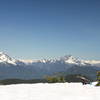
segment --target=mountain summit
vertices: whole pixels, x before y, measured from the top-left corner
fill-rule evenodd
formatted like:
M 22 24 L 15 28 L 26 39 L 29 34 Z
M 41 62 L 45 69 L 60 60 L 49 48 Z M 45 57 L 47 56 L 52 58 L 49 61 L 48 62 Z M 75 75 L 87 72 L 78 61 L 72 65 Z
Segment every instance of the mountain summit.
M 100 65 L 100 61 L 94 61 L 96 60 L 90 61 L 80 60 L 76 58 L 71 55 L 66 55 L 66 56 L 55 59 L 49 59 L 35 60 L 17 60 L 13 58 L 12 58 L 5 53 L 4 52 L 0 52 L 0 63 L 8 64 L 6 63 L 16 65 L 20 63 L 27 64 L 40 63 L 51 63 L 62 62 L 68 64 L 70 64 L 81 65 L 79 66 L 84 65 L 90 64 L 93 65 L 98 65 L 99 66 Z
M 2 52 L 0 52 L 0 63 L 3 63 L 8 64 L 6 63 L 11 64 L 12 64 L 16 65 L 16 60 L 10 57 L 6 54 Z
M 88 61 L 88 62 L 81 60 L 78 59 L 70 55 L 69 55 L 62 57 L 61 57 L 57 59 L 46 59 L 34 61 L 34 60 L 29 61 L 21 60 L 17 60 L 10 57 L 6 54 L 2 52 L 0 52 L 0 79 L 15 78 L 28 79 L 39 78 L 43 78 L 44 76 L 53 75 L 56 73 L 63 73 L 63 72 L 67 74 L 80 74 L 88 76 L 95 80 L 96 78 L 96 73 L 99 69 L 100 71 L 99 63 L 97 67 L 97 62 L 96 65 Z

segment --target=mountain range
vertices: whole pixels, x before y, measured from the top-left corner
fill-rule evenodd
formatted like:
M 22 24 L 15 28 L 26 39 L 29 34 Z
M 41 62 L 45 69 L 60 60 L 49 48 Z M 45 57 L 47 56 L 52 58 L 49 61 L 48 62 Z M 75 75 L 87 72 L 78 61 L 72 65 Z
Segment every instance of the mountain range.
M 24 79 L 32 79 L 39 78 L 37 79 L 43 78 L 50 75 L 54 75 L 59 73 L 60 74 L 68 75 L 71 74 L 80 74 L 85 75 L 89 77 L 93 80 L 96 80 L 96 72 L 100 70 L 100 61 L 96 61 L 94 60 L 90 61 L 80 60 L 70 55 L 69 55 L 62 57 L 61 57 L 57 59 L 50 59 L 34 60 L 36 61 L 32 60 L 17 60 L 8 56 L 8 55 L 2 52 L 0 52 L 0 79 L 9 79 L 13 78 Z

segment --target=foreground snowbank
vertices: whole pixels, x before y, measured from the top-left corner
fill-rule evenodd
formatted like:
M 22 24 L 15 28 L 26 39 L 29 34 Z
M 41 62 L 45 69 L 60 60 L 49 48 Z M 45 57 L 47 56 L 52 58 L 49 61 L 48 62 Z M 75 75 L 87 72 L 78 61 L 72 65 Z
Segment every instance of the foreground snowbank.
M 96 87 L 94 86 L 95 82 L 93 85 L 83 85 L 79 83 L 63 83 L 49 84 L 45 83 L 47 84 L 38 83 L 40 84 L 22 84 L 14 85 L 0 86 L 0 100 L 100 100 L 100 87 Z

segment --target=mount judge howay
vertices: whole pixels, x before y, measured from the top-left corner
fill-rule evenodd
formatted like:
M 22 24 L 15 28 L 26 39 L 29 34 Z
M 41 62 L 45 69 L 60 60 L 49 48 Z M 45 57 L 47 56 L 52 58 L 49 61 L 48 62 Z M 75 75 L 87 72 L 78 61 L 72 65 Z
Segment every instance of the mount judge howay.
M 34 79 L 38 78 L 38 79 L 46 77 L 44 76 L 55 75 L 56 73 L 60 73 L 68 75 L 73 74 L 79 74 L 84 75 L 89 77 L 93 80 L 96 80 L 96 72 L 99 71 L 100 71 L 100 61 L 86 61 L 77 59 L 72 56 L 65 56 L 58 59 L 52 59 L 48 60 L 44 59 L 44 60 L 31 61 L 17 60 L 10 57 L 7 54 L 0 52 L 0 80 L 5 79 L 15 79 L 13 78 L 20 79 Z

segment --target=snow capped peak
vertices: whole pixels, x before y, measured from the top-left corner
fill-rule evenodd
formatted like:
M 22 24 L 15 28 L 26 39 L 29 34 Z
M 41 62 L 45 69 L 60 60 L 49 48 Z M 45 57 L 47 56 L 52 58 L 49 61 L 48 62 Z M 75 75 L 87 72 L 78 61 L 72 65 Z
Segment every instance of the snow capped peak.
M 81 65 L 82 64 L 83 66 L 84 62 L 80 60 L 79 60 L 71 55 L 67 55 L 63 57 L 61 57 L 58 59 L 49 59 L 35 60 L 16 60 L 10 57 L 6 54 L 4 52 L 0 52 L 0 64 L 1 62 L 4 63 L 14 64 L 15 65 L 19 63 L 18 61 L 19 61 L 25 64 L 39 63 L 55 63 L 59 61 L 64 63 L 73 64 Z
M 55 59 L 57 58 L 53 59 L 49 59 L 35 60 L 19 60 L 26 64 L 39 63 L 57 63 L 58 61 L 62 63 L 71 64 L 81 65 L 85 65 L 85 62 L 76 58 L 71 55 L 67 55 L 63 57 L 62 57 Z
M 70 64 L 81 65 L 79 66 L 83 65 L 87 65 L 88 64 L 93 65 L 100 66 L 100 61 L 96 61 L 92 60 L 94 61 L 89 61 L 81 60 L 76 58 L 71 55 L 67 55 L 63 57 L 53 59 L 49 59 L 35 60 L 17 60 L 10 57 L 5 53 L 4 52 L 0 52 L 0 63 L 8 64 L 6 63 L 16 65 L 23 63 L 24 64 L 28 64 L 26 65 L 31 64 L 32 64 L 36 63 L 34 64 L 39 63 L 45 63 L 43 64 L 47 63 L 45 64 L 56 63 L 60 62 L 63 63 Z
M 16 62 L 15 64 L 16 60 L 14 59 L 13 59 L 3 52 L 0 52 L 0 64 L 2 62 L 3 63 L 7 63 L 16 65 Z
M 65 56 L 60 58 L 60 60 L 64 61 L 65 63 L 76 64 L 80 62 L 81 61 L 71 55 L 67 55 Z
M 4 53 L 5 52 L 0 52 L 0 55 L 3 55 Z
M 75 59 L 72 55 L 67 55 L 63 57 L 60 58 L 63 60 L 67 61 L 68 62 L 72 62 L 76 61 L 76 57 Z
M 2 52 L 0 52 L 0 60 L 4 60 L 11 59 L 8 55 Z

